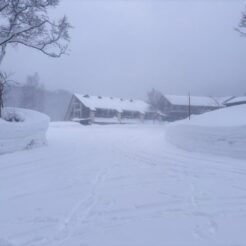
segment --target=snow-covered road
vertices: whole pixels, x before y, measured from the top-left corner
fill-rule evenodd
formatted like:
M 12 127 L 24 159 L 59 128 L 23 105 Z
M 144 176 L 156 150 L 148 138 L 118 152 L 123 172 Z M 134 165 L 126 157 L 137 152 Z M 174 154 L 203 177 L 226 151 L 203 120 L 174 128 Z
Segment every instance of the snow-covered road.
M 246 161 L 216 156 L 186 152 L 168 144 L 165 140 L 165 125 L 99 126 L 85 127 L 69 123 L 52 123 L 48 133 L 48 146 L 41 148 L 4 155 L 0 156 L 0 245 L 9 245 L 6 242 L 19 246 L 119 246 L 161 246 L 165 245 L 208 246 L 214 245 L 233 246 L 246 245 Z

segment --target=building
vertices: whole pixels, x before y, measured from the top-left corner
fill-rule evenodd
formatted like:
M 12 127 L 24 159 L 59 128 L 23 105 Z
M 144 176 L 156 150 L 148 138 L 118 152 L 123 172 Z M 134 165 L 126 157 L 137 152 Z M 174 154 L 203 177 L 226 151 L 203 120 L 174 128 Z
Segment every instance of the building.
M 166 115 L 166 120 L 169 121 L 173 121 L 181 119 L 188 118 L 190 114 L 191 115 L 196 114 L 200 114 L 213 110 L 217 109 L 221 107 L 221 103 L 216 99 L 211 97 L 199 96 L 184 96 L 168 95 L 164 95 L 163 100 L 163 111 Z
M 118 123 L 128 119 L 138 119 L 142 121 L 145 119 L 155 119 L 162 117 L 162 115 L 157 113 L 150 110 L 150 105 L 141 100 L 127 99 L 111 97 L 107 97 L 86 95 L 74 94 L 71 99 L 65 118 L 65 120 L 74 120 L 82 123 L 101 122 L 107 123 L 108 121 Z
M 246 96 L 242 96 L 238 97 L 231 97 L 230 99 L 226 100 L 225 100 L 223 104 L 228 107 L 229 106 L 234 106 L 244 104 L 246 104 Z

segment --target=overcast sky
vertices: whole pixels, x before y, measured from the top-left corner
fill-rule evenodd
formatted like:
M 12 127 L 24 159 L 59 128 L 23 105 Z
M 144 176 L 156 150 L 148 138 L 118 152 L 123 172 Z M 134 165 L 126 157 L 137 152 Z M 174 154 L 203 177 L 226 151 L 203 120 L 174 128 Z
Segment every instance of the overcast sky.
M 234 0 L 180 1 L 151 0 L 125 1 L 62 0 L 60 5 L 55 14 L 59 15 L 66 14 L 74 28 L 71 31 L 70 55 L 57 59 L 49 58 L 36 51 L 32 51 L 22 47 L 9 49 L 3 64 L 5 71 L 14 72 L 14 78 L 19 81 L 24 81 L 27 75 L 38 72 L 42 81 L 47 88 L 54 89 L 63 88 L 74 92 L 113 96 L 134 97 L 144 98 L 147 91 L 154 87 L 166 94 L 185 94 L 189 91 L 195 95 L 239 95 L 246 92 L 246 38 L 242 38 L 234 29 L 238 24 L 241 13 L 246 5 L 246 1 Z

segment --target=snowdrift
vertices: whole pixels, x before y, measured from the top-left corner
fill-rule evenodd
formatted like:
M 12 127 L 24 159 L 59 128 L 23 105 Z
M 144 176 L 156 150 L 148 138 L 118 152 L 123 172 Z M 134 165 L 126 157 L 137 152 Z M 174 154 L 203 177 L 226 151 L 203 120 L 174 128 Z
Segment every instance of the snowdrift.
M 35 146 L 39 146 L 46 143 L 46 132 L 48 128 L 49 124 L 49 117 L 41 113 L 34 111 L 25 109 L 21 109 L 5 108 L 5 112 L 14 112 L 18 115 L 19 114 L 23 118 L 24 122 L 10 122 L 0 119 L 0 154 L 31 148 Z
M 246 105 L 241 105 L 239 106 L 235 106 L 209 112 L 202 115 L 192 117 L 192 120 L 184 120 L 170 124 L 167 129 L 166 138 L 169 142 L 185 150 L 206 153 L 246 159 Z

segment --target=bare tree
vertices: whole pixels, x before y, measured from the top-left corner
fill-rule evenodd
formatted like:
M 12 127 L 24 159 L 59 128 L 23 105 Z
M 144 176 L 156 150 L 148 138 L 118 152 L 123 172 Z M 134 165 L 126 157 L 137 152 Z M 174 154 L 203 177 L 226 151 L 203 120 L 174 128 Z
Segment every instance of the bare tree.
M 36 49 L 41 52 L 52 57 L 59 57 L 66 52 L 68 45 L 68 41 L 70 40 L 68 32 L 70 25 L 65 16 L 56 21 L 51 21 L 48 15 L 49 8 L 55 7 L 59 4 L 59 0 L 0 0 L 0 19 L 2 24 L 0 26 L 0 65 L 5 55 L 8 44 L 16 46 L 20 44 L 29 47 Z
M 54 21 L 50 20 L 48 13 L 48 9 L 56 7 L 59 3 L 59 0 L 0 0 L 0 66 L 7 51 L 7 46 L 14 46 L 23 45 L 37 50 L 51 57 L 59 57 L 66 53 L 70 39 L 68 31 L 71 27 L 65 16 L 58 20 Z M 4 86 L 3 81 L 3 73 L 1 73 L 0 82 L 1 89 Z M 0 102 L 4 101 L 0 93 L 0 95 Z
M 148 101 L 148 102 L 151 106 L 152 109 L 158 111 L 158 110 L 163 111 L 165 109 L 166 101 L 163 94 L 159 91 L 155 89 L 152 89 L 151 91 L 147 93 Z
M 45 91 L 44 86 L 40 83 L 40 79 L 38 73 L 35 73 L 35 74 L 27 76 L 27 78 L 26 82 L 23 86 L 22 89 L 21 106 L 22 107 L 36 110 L 41 111 L 43 111 L 44 105 L 44 95 Z
M 242 35 L 240 36 L 246 37 L 246 8 L 242 13 L 241 19 L 239 24 L 237 28 L 235 29 Z

